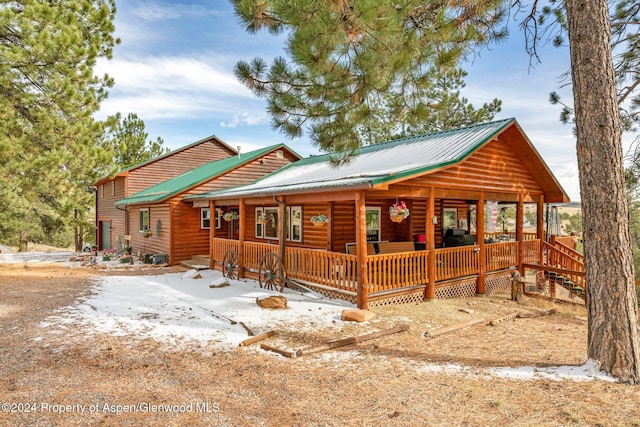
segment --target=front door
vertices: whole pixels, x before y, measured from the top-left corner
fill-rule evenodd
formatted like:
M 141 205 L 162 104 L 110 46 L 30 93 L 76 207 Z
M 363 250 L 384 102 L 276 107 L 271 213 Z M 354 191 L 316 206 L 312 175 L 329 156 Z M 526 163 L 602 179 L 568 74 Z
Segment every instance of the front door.
M 100 221 L 100 250 L 106 250 L 111 249 L 110 244 L 110 222 L 106 221 Z

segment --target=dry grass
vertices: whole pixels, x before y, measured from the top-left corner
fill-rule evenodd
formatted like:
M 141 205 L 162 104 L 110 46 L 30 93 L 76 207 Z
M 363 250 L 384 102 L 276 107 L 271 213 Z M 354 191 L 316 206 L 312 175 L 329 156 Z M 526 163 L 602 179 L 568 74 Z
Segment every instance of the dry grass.
M 19 404 L 34 403 L 35 412 L 0 412 L 0 425 L 227 425 L 306 426 L 310 425 L 369 426 L 404 426 L 408 425 L 463 426 L 509 425 L 514 426 L 640 426 L 640 389 L 603 381 L 577 382 L 546 379 L 516 380 L 472 373 L 491 366 L 546 366 L 582 364 L 586 357 L 586 326 L 584 308 L 532 300 L 517 305 L 505 296 L 436 301 L 375 309 L 377 316 L 372 326 L 378 329 L 408 323 L 410 331 L 291 360 L 259 349 L 258 344 L 212 355 L 209 349 L 188 352 L 169 349 L 154 340 L 87 334 L 70 324 L 67 336 L 51 335 L 39 324 L 56 310 L 90 291 L 91 278 L 107 272 L 51 266 L 29 267 L 0 265 L 0 401 Z M 433 338 L 424 338 L 424 331 L 473 318 L 494 319 L 516 311 L 545 310 L 556 307 L 558 315 L 508 321 L 496 326 L 477 325 Z M 340 334 L 321 330 L 305 333 L 294 326 L 279 332 L 277 346 L 295 348 L 354 335 L 353 324 L 345 324 Z M 459 373 L 426 370 L 427 362 L 454 363 L 471 368 Z M 85 413 L 71 412 L 56 414 L 54 405 L 85 405 Z M 164 412 L 151 405 L 183 405 L 183 413 Z M 150 411 L 118 414 L 113 411 L 137 404 Z

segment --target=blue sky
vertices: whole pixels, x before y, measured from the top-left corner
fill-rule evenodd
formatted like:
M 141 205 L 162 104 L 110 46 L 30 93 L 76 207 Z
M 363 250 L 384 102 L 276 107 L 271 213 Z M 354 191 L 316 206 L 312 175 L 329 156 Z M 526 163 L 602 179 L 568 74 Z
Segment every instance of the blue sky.
M 101 109 L 99 117 L 120 112 L 124 116 L 133 111 L 144 121 L 150 139 L 162 138 L 168 148 L 175 149 L 214 134 L 233 147 L 240 146 L 243 152 L 284 142 L 300 155 L 307 156 L 318 152 L 305 137 L 293 140 L 271 129 L 263 100 L 255 98 L 233 75 L 233 68 L 239 60 L 249 61 L 258 55 L 270 63 L 273 57 L 284 55 L 283 40 L 264 32 L 252 35 L 241 28 L 229 2 L 225 0 L 166 1 L 162 0 L 124 0 L 117 3 L 116 34 L 122 40 L 110 61 L 99 61 L 97 74 L 107 73 L 115 79 L 115 84 Z M 569 102 L 572 94 L 566 89 L 559 90 L 562 84 L 560 76 L 569 69 L 569 49 L 541 48 L 541 62 L 531 69 L 516 15 L 510 25 L 510 36 L 507 42 L 483 51 L 463 67 L 469 73 L 462 94 L 477 107 L 495 98 L 503 100 L 502 112 L 495 119 L 515 117 L 572 200 L 580 200 L 575 142 L 570 126 L 562 125 L 558 120 L 560 109 L 548 103 L 549 92 L 556 90 Z

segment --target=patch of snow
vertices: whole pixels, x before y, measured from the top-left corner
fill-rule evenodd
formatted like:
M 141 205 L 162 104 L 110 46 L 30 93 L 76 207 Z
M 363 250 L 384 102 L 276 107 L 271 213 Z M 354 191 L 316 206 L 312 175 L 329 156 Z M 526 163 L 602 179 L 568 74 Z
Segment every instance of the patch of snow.
M 187 273 L 172 273 L 153 276 L 114 276 L 98 278 L 91 295 L 70 306 L 63 308 L 39 325 L 51 333 L 67 335 L 79 325 L 84 326 L 85 330 L 77 333 L 99 334 L 103 333 L 115 336 L 132 336 L 139 340 L 149 338 L 170 346 L 206 348 L 213 350 L 230 350 L 249 337 L 241 322 L 257 334 L 287 328 L 301 331 L 327 328 L 340 329 L 344 326 L 341 320 L 342 310 L 354 307 L 347 302 L 329 299 L 314 292 L 306 292 L 285 288 L 284 293 L 260 288 L 257 281 L 224 279 L 219 271 L 201 270 L 197 272 L 202 278 L 191 278 L 193 270 Z M 597 380 L 612 381 L 616 380 L 601 372 L 595 363 L 590 361 L 581 366 L 565 366 L 541 368 L 528 366 L 513 368 L 505 367 L 477 368 L 458 365 L 414 362 L 412 365 L 416 372 L 428 375 L 437 374 L 472 376 L 490 376 L 510 379 L 527 380 L 543 379 L 585 381 Z M 272 295 L 284 295 L 288 300 L 288 308 L 283 310 L 262 309 L 256 303 L 256 299 L 262 299 Z M 310 363 L 345 358 L 356 361 L 358 352 L 327 352 L 308 359 Z M 223 280 L 228 281 L 230 286 L 215 288 L 208 286 Z

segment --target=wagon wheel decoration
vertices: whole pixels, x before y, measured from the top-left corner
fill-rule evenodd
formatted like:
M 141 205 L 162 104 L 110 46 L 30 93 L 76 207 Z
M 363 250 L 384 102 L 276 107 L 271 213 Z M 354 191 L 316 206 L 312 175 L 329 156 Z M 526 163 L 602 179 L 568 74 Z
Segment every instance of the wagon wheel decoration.
M 229 249 L 225 254 L 223 258 L 222 273 L 224 277 L 231 279 L 239 279 L 239 259 L 238 254 L 235 249 Z
M 282 260 L 279 256 L 274 253 L 268 253 L 261 259 L 259 270 L 259 283 L 261 288 L 276 290 L 282 292 L 286 283 L 286 274 Z

